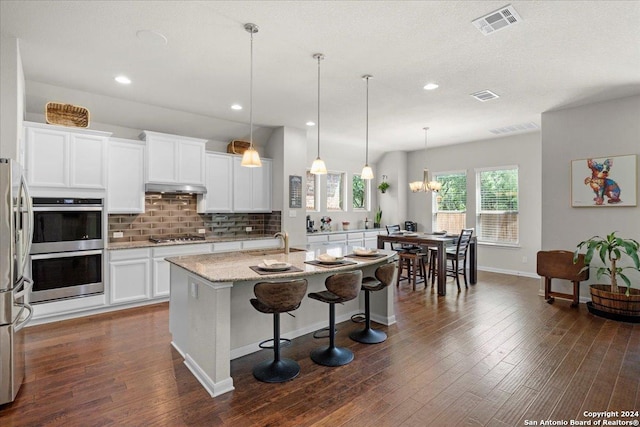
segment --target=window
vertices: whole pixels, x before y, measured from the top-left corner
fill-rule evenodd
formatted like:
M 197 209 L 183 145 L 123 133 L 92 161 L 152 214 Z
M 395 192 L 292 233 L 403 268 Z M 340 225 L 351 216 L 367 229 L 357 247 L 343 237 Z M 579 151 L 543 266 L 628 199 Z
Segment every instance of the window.
M 476 170 L 477 206 L 477 235 L 478 241 L 503 244 L 517 244 L 519 239 L 518 200 L 518 167 L 506 167 L 502 168 Z
M 441 190 L 437 193 L 433 193 L 433 200 L 432 231 L 448 231 L 456 234 L 466 227 L 467 180 L 466 171 L 461 172 L 450 172 L 434 174 L 434 179 L 442 184 Z
M 318 175 L 311 174 L 308 169 L 306 172 L 306 210 L 311 211 L 318 211 L 318 197 L 319 193 L 318 188 Z
M 354 174 L 352 178 L 352 206 L 354 210 L 368 210 L 370 186 L 369 184 L 370 180 L 365 180 L 360 177 L 362 176 L 358 174 Z
M 326 174 L 327 184 L 327 210 L 331 211 L 344 210 L 344 201 L 345 187 L 344 189 L 345 174 L 341 172 L 330 172 Z

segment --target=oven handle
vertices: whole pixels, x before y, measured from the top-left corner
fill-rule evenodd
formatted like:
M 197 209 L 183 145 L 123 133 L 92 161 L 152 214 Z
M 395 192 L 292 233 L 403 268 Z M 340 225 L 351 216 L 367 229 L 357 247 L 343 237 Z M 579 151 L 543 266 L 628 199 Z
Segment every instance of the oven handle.
M 50 206 L 37 206 L 37 205 L 33 207 L 34 212 L 51 212 L 64 211 L 64 212 L 71 211 L 102 211 L 104 207 L 82 206 L 54 206 L 56 207 Z
M 29 315 L 21 322 L 17 323 L 16 324 L 14 328 L 14 332 L 17 332 L 21 330 L 32 318 L 34 313 L 33 308 L 30 304 L 26 303 L 22 304 L 18 304 L 18 305 L 23 307 L 29 311 Z
M 89 250 L 85 251 L 64 252 L 41 254 L 31 255 L 31 259 L 34 260 L 61 258 L 69 257 L 94 255 L 103 254 L 103 250 Z

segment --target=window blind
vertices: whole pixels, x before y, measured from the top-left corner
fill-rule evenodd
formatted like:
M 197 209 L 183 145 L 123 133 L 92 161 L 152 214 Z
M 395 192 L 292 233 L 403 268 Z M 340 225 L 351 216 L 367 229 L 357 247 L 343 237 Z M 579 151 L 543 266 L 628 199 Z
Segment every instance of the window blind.
M 509 244 L 515 244 L 519 241 L 518 182 L 518 167 L 511 167 L 478 171 L 476 182 L 478 196 L 477 219 L 477 233 L 479 241 Z
M 445 231 L 458 232 L 466 227 L 467 179 L 466 172 L 442 173 L 434 175 L 434 179 L 442 184 L 441 190 L 437 193 L 433 193 L 433 201 L 432 206 L 433 212 L 432 229 L 435 231 Z

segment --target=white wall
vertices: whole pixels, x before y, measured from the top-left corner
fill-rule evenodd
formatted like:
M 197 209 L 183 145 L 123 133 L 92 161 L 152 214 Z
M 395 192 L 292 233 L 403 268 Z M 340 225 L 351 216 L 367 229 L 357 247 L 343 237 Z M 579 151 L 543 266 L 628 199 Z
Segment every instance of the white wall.
M 386 153 L 378 162 L 378 167 L 379 173 L 376 177 L 375 188 L 382 182 L 382 175 L 386 175 L 390 186 L 384 195 L 376 189 L 378 204 L 382 210 L 382 215 L 381 226 L 387 225 L 400 224 L 404 228 L 404 221 L 409 220 L 414 218 L 407 214 L 408 200 L 408 174 L 407 169 L 408 153 L 400 151 Z
M 0 35 L 0 91 L 1 95 L 0 100 L 0 157 L 20 160 L 20 151 L 22 136 L 22 123 L 24 119 L 25 103 L 25 85 L 19 46 L 19 40 L 10 36 Z
M 429 149 L 427 165 L 431 173 L 466 170 L 467 174 L 467 227 L 476 228 L 476 190 L 475 169 L 480 168 L 516 165 L 519 169 L 519 218 L 520 234 L 518 247 L 506 247 L 481 244 L 478 251 L 478 268 L 485 270 L 537 277 L 535 264 L 537 251 L 542 247 L 540 235 L 542 226 L 541 213 L 541 156 L 540 133 L 535 132 Z M 431 231 L 432 205 L 431 194 L 419 193 L 411 193 L 407 183 L 405 187 L 408 195 L 408 209 L 407 216 L 419 223 L 419 230 Z M 421 179 L 425 161 L 424 150 L 409 153 L 407 165 L 409 180 Z
M 570 166 L 572 160 L 619 155 L 640 154 L 640 95 L 567 109 L 547 112 L 542 114 L 542 160 L 543 164 L 542 189 L 544 197 L 542 203 L 542 249 L 547 250 L 558 249 L 575 250 L 577 243 L 594 235 L 604 235 L 612 231 L 619 231 L 619 235 L 640 241 L 640 206 L 632 207 L 592 207 L 572 208 L 570 201 Z M 640 276 L 636 275 L 636 286 L 640 287 Z M 589 283 L 595 283 L 595 274 L 591 274 L 592 278 Z M 586 284 L 581 294 L 587 295 Z M 615 171 L 615 162 L 612 171 L 612 178 Z M 640 188 L 640 177 L 637 186 Z

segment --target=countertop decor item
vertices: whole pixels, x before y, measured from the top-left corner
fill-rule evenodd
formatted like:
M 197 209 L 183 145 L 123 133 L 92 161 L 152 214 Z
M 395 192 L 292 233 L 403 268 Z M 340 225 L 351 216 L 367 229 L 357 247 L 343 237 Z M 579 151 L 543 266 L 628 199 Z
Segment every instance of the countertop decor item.
M 48 102 L 46 105 L 46 111 L 45 115 L 46 123 L 50 124 L 74 127 L 86 128 L 89 126 L 90 116 L 89 110 L 84 107 L 74 105 L 55 102 Z
M 243 26 L 245 30 L 250 33 L 250 41 L 251 39 L 250 48 L 250 106 L 249 110 L 250 116 L 250 137 L 249 139 L 250 147 L 243 152 L 243 156 L 241 162 L 241 166 L 246 167 L 261 167 L 262 165 L 259 154 L 253 145 L 253 34 L 257 33 L 259 29 L 257 25 L 252 23 L 248 23 Z
M 579 243 L 574 254 L 574 262 L 578 260 L 579 252 L 582 248 L 586 249 L 584 260 L 585 265 L 584 269 L 591 268 L 596 269 L 598 279 L 603 276 L 607 276 L 611 279 L 609 284 L 594 284 L 590 286 L 592 301 L 588 307 L 592 313 L 605 312 L 617 316 L 616 320 L 621 320 L 633 322 L 640 322 L 640 289 L 632 288 L 632 279 L 622 271 L 628 270 L 640 272 L 640 243 L 632 238 L 627 239 L 616 236 L 615 230 L 604 238 L 597 235 Z M 618 284 L 618 277 L 626 284 L 624 292 Z M 602 265 L 592 265 L 595 256 L 601 261 Z
M 374 223 L 374 228 L 380 228 L 381 223 L 382 211 L 380 207 L 379 206 L 375 214 Z

